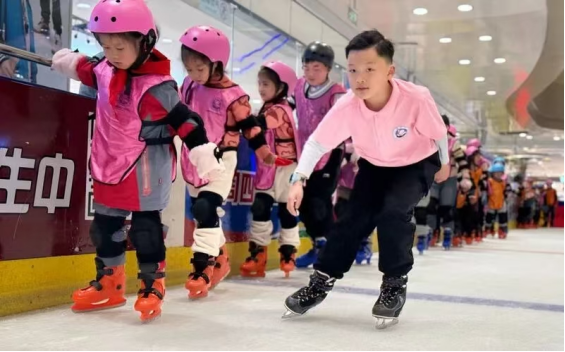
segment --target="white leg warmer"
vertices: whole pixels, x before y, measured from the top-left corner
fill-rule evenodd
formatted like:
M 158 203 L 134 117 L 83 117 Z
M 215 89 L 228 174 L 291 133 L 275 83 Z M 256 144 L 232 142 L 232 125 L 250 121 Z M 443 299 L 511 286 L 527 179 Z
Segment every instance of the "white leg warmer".
M 273 230 L 273 225 L 271 221 L 264 222 L 252 221 L 250 231 L 250 236 L 249 240 L 252 241 L 261 246 L 268 246 L 271 241 L 271 237 Z

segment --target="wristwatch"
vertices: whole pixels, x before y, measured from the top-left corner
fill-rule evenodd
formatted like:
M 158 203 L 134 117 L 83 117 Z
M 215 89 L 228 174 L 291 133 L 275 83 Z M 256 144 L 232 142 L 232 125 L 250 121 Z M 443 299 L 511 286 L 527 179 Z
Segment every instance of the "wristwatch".
M 304 183 L 307 179 L 307 177 L 299 173 L 295 172 L 291 175 L 290 180 L 290 184 L 293 185 L 297 182 L 301 182 Z

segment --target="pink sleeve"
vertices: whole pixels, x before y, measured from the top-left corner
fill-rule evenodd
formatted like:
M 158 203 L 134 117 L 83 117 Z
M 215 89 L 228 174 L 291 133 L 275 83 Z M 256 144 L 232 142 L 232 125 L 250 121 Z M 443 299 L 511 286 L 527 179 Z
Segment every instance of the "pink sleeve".
M 415 125 L 416 130 L 421 134 L 433 140 L 439 140 L 447 135 L 447 129 L 439 113 L 435 102 L 428 89 L 422 88 L 426 90 L 422 94 L 418 114 Z
M 350 122 L 349 117 L 356 115 L 351 112 L 352 108 L 352 104 L 346 104 L 345 101 L 346 97 L 342 97 L 327 113 L 310 138 L 312 139 L 326 149 L 331 150 L 335 148 L 344 141 L 351 137 L 349 126 Z

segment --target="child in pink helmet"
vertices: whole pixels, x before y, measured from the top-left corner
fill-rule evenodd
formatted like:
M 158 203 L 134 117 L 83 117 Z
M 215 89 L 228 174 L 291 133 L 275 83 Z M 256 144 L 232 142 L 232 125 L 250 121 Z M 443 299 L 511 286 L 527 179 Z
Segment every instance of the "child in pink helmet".
M 271 219 L 271 210 L 274 203 L 278 203 L 278 213 L 281 225 L 279 241 L 280 267 L 287 277 L 295 268 L 295 254 L 300 243 L 298 223 L 296 217 L 288 212 L 286 203 L 290 186 L 288 182 L 296 167 L 301 151 L 297 130 L 293 115 L 293 106 L 286 99 L 292 95 L 298 79 L 294 70 L 283 62 L 277 61 L 272 61 L 263 64 L 258 74 L 259 92 L 264 104 L 255 118 L 239 125 L 244 132 L 259 125 L 264 131 L 266 145 L 252 145 L 258 155 L 267 154 L 269 150 L 274 152 L 279 162 L 275 165 L 270 165 L 260 160 L 257 163 L 257 172 L 255 178 L 255 198 L 251 209 L 252 215 L 249 248 L 250 255 L 240 267 L 241 276 L 264 277 L 267 260 L 267 247 L 271 241 L 273 226 Z
M 208 26 L 195 26 L 188 29 L 181 37 L 181 57 L 188 74 L 183 83 L 181 90 L 181 99 L 188 107 L 201 115 L 207 134 L 207 138 L 219 146 L 226 169 L 213 180 L 202 178 L 189 160 L 190 156 L 188 149 L 183 148 L 181 163 L 183 175 L 192 202 L 192 210 L 196 223 L 192 248 L 194 255 L 192 261 L 193 271 L 189 276 L 185 286 L 189 292 L 189 299 L 203 298 L 208 295 L 208 291 L 213 288 L 230 273 L 229 260 L 220 218 L 223 214 L 222 205 L 230 193 L 237 162 L 237 150 L 240 140 L 240 123 L 250 117 L 251 111 L 248 95 L 225 74 L 230 54 L 230 44 L 228 38 L 218 29 Z M 261 128 L 257 126 L 246 131 L 245 135 L 249 140 L 250 145 L 265 144 Z M 259 158 L 270 164 L 274 163 L 276 158 L 268 151 Z
M 170 75 L 170 61 L 154 48 L 157 38 L 153 16 L 143 1 L 104 0 L 98 3 L 93 9 L 88 27 L 103 47 L 105 57 L 101 59 L 90 58 L 68 49 L 59 50 L 53 57 L 53 69 L 98 90 L 96 119 L 90 164 L 94 187 L 94 218 L 90 231 L 92 241 L 96 248 L 96 277 L 87 288 L 73 292 L 73 311 L 82 312 L 117 307 L 126 304 L 125 291 L 126 275 L 124 270 L 126 242 L 125 218 L 132 212 L 132 218 L 129 236 L 136 250 L 141 286 L 134 309 L 140 312 L 142 321 L 148 321 L 159 317 L 165 292 L 165 257 L 164 226 L 161 222 L 160 211 L 168 205 L 172 181 L 177 173 L 173 137 L 178 135 L 191 151 L 191 160 L 202 177 L 212 177 L 224 168 L 215 144 L 209 142 L 200 117 L 180 102 L 176 83 Z

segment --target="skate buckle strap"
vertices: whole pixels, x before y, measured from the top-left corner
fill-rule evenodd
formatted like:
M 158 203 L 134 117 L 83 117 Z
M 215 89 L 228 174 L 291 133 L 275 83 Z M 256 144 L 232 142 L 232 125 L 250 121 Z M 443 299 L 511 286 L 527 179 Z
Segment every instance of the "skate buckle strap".
M 215 266 L 216 262 L 211 256 L 210 258 L 207 262 L 207 266 Z M 190 261 L 191 264 L 194 264 L 195 262 L 195 261 L 193 257 Z
M 91 280 L 89 284 L 92 288 L 93 286 L 97 291 L 101 291 L 103 287 L 102 286 L 99 282 L 100 281 L 95 280 Z
M 211 280 L 210 279 L 206 273 L 202 272 L 194 272 L 189 274 L 189 279 L 194 280 L 196 280 L 201 277 L 205 280 L 206 284 L 210 283 Z
M 151 294 L 153 294 L 159 298 L 161 300 L 163 300 L 164 297 L 162 293 L 156 289 L 152 287 L 146 287 L 148 288 L 140 289 L 138 292 L 138 294 L 143 294 L 143 297 L 146 298 Z
M 138 273 L 137 278 L 140 280 L 146 281 L 147 280 L 153 280 L 161 279 L 166 277 L 165 272 L 156 272 L 152 273 Z

